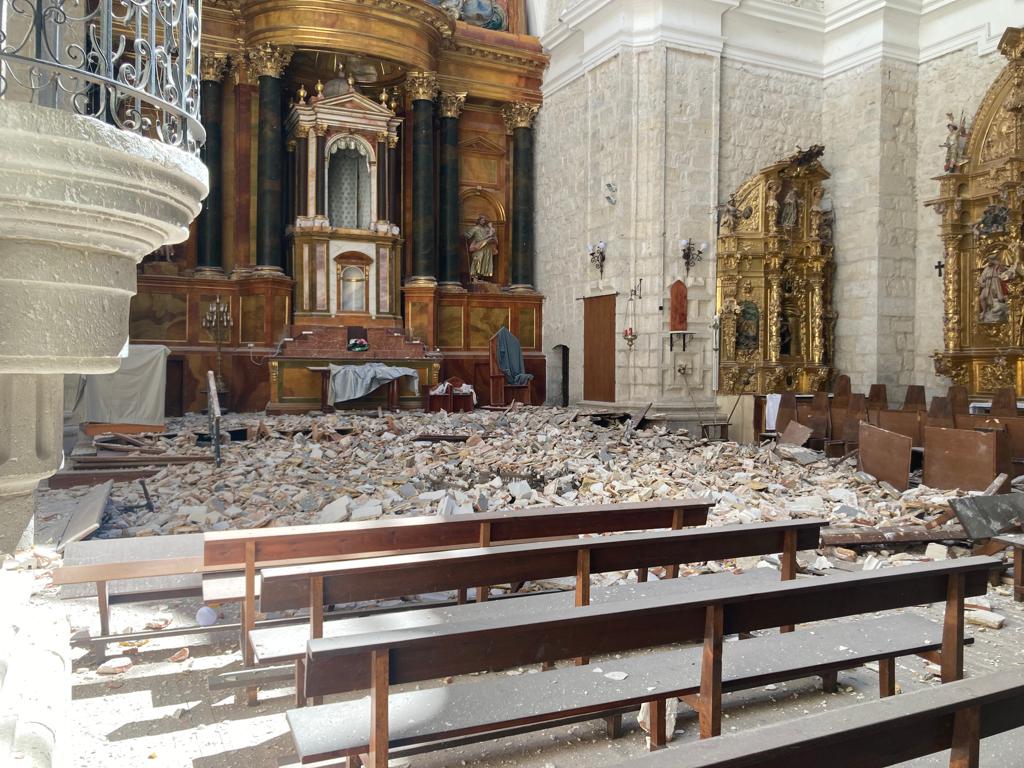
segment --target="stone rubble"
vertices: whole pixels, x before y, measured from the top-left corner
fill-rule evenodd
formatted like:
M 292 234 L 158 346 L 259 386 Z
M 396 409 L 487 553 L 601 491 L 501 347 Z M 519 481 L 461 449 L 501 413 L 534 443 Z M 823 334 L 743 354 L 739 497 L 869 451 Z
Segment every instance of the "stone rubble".
M 230 414 L 223 417 L 222 430 L 247 428 L 252 440 L 224 443 L 222 467 L 205 462 L 168 465 L 146 481 L 156 512 L 148 511 L 139 482 L 116 484 L 111 498 L 119 511 L 107 519 L 97 536 L 111 538 L 367 520 L 385 517 L 459 514 L 499 509 L 638 501 L 688 496 L 707 497 L 715 501 L 708 524 L 719 525 L 812 517 L 828 519 L 833 529 L 919 524 L 949 509 L 948 499 L 963 494 L 920 486 L 901 493 L 857 469 L 853 461 L 826 460 L 822 454 L 788 446 L 707 442 L 648 423 L 635 430 L 632 423 L 591 417 L 577 409 L 535 407 L 456 414 L 411 412 L 381 415 L 371 412 L 296 415 Z M 192 415 L 168 421 L 168 436 L 155 440 L 171 454 L 209 454 L 210 447 L 197 439 L 206 431 L 206 418 Z M 933 543 L 923 553 L 892 561 L 885 550 L 864 556 L 853 549 L 831 548 L 823 554 L 872 568 L 959 554 Z M 85 489 L 40 491 L 40 506 L 81 494 Z M 416 435 L 468 435 L 466 442 L 416 441 Z M 827 564 L 811 552 L 804 565 L 823 570 Z M 702 570 L 722 569 L 719 564 L 707 564 Z M 958 527 L 955 519 L 943 525 Z

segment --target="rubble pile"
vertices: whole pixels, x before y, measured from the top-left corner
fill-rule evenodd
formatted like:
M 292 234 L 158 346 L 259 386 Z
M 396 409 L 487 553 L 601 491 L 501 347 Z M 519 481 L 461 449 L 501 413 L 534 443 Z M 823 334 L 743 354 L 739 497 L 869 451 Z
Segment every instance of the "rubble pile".
M 699 440 L 644 422 L 636 429 L 631 421 L 602 420 L 576 410 L 536 407 L 456 414 L 411 412 L 398 414 L 346 413 L 270 417 L 257 414 L 226 415 L 221 429 L 249 438 L 223 444 L 223 466 L 201 461 L 167 465 L 146 482 L 154 509 L 148 509 L 139 483 L 118 483 L 113 494 L 121 511 L 108 520 L 98 535 L 108 537 L 141 536 L 374 519 L 382 516 L 471 513 L 515 507 L 620 502 L 690 496 L 714 498 L 711 524 L 744 523 L 802 517 L 827 517 L 835 528 L 916 524 L 949 510 L 948 499 L 959 494 L 920 487 L 901 493 L 846 464 L 827 460 L 790 459 L 773 445 L 753 446 Z M 172 437 L 158 438 L 159 447 L 175 455 L 209 453 L 205 418 L 190 416 L 168 424 Z M 47 496 L 71 493 L 48 490 Z

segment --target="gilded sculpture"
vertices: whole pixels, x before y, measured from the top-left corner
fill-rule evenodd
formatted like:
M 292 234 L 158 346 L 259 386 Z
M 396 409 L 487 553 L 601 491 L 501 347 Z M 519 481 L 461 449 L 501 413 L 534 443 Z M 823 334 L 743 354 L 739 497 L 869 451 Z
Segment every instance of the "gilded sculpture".
M 949 114 L 942 172 L 937 178 L 939 195 L 927 203 L 940 217 L 943 263 L 943 350 L 934 354 L 935 373 L 967 388 L 970 396 L 988 396 L 999 386 L 1013 385 L 1024 390 L 1024 258 L 1021 229 L 1024 218 L 1024 151 L 1024 29 L 1008 28 L 998 46 L 1008 62 L 988 90 L 971 122 L 962 115 L 957 121 Z

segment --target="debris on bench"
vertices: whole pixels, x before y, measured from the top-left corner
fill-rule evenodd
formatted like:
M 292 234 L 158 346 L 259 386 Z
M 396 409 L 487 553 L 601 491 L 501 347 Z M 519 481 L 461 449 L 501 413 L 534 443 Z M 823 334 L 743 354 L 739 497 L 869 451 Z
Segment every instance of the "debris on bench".
M 94 488 L 81 498 L 56 543 L 56 550 L 62 554 L 68 544 L 82 540 L 86 538 L 99 529 L 113 488 L 113 481 L 109 480 Z

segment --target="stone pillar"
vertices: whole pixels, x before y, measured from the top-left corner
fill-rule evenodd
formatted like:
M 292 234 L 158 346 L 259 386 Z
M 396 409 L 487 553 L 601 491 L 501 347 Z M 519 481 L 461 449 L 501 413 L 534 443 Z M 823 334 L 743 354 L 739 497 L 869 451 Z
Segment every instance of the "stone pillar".
M 206 141 L 201 151 L 201 157 L 207 168 L 209 176 L 209 193 L 204 201 L 197 223 L 197 265 L 195 271 L 196 277 L 223 277 L 223 200 L 221 170 L 223 77 L 227 67 L 227 57 L 222 54 L 201 56 L 201 119 L 206 132 Z
M 295 195 L 296 199 L 295 210 L 295 217 L 308 216 L 308 149 L 309 145 L 307 135 L 300 130 L 296 142 L 295 167 L 296 171 L 295 182 Z
M 314 158 L 315 166 L 315 205 L 314 216 L 321 218 L 326 218 L 326 144 L 327 124 L 317 123 L 315 127 L 316 143 Z
M 513 135 L 512 219 L 511 224 L 510 289 L 517 291 L 532 291 L 534 280 L 535 240 L 534 231 L 534 153 L 533 122 L 539 108 L 537 104 L 515 102 L 504 107 L 502 112 L 508 132 Z
M 257 178 L 257 244 L 256 263 L 258 272 L 277 274 L 283 273 L 284 253 L 283 231 L 284 225 L 283 177 L 284 173 L 284 138 L 282 112 L 283 89 L 281 76 L 291 57 L 291 52 L 269 43 L 265 43 L 247 53 L 251 79 L 258 79 L 259 92 Z
M 435 226 L 436 204 L 434 193 L 434 152 L 433 115 L 434 99 L 438 89 L 435 72 L 410 72 L 405 83 L 412 102 L 412 253 L 412 275 L 409 280 L 409 284 L 436 285 L 437 267 L 435 244 Z
M 442 285 L 459 286 L 460 256 L 460 223 L 458 124 L 465 103 L 466 93 L 442 93 L 440 97 L 440 111 L 441 151 L 439 181 L 440 185 L 440 242 L 442 250 L 439 267 L 439 281 Z
M 31 104 L 5 101 L 0 109 L 0 166 L 5 172 L 0 195 L 0 379 L 0 553 L 12 552 L 32 514 L 32 490 L 59 467 L 62 453 L 63 378 L 65 373 L 111 373 L 119 368 L 118 354 L 128 335 L 129 304 L 136 289 L 136 266 L 142 257 L 166 244 L 183 242 L 207 192 L 207 170 L 197 156 L 87 117 Z M 89 205 L 69 205 L 69 201 L 88 201 Z

